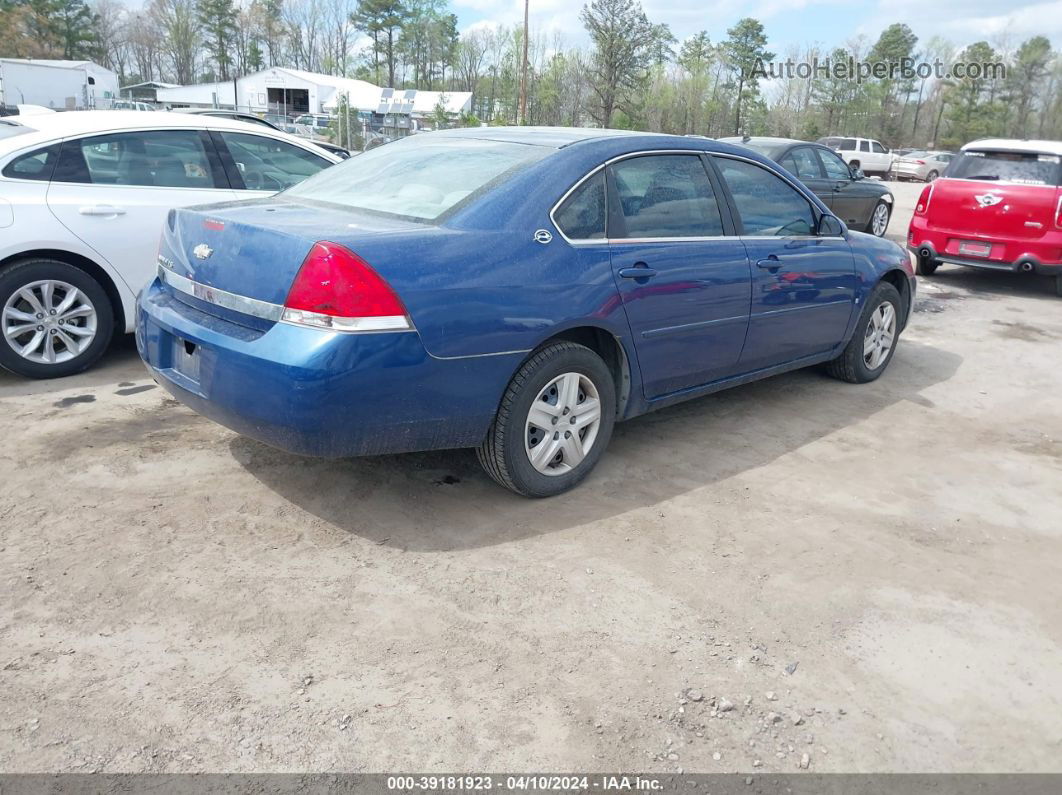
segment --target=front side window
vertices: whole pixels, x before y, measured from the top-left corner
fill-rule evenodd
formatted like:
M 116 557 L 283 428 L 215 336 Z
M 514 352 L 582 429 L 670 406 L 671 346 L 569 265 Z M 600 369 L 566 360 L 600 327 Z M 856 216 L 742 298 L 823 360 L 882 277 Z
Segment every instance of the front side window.
M 721 215 L 715 195 L 700 157 L 695 155 L 652 155 L 624 160 L 611 167 L 623 214 L 626 238 L 676 238 L 718 236 L 723 234 Z
M 802 180 L 820 178 L 819 165 L 814 153 L 809 147 L 798 147 L 787 154 L 779 161 L 781 165 Z
M 604 171 L 600 170 L 577 187 L 555 213 L 555 221 L 559 229 L 571 240 L 601 239 L 605 237 L 606 223 L 606 201 Z
M 811 206 L 805 197 L 786 181 L 762 167 L 743 161 L 717 157 L 716 162 L 729 188 L 742 223 L 744 236 L 798 236 L 813 234 L 814 218 Z
M 235 163 L 245 189 L 254 190 L 280 191 L 299 183 L 330 165 L 329 161 L 292 144 L 269 137 L 250 134 L 225 132 L 219 133 Z
M 350 208 L 427 221 L 433 221 L 471 197 L 490 183 L 552 153 L 550 148 L 509 142 L 432 135 L 415 136 L 372 149 L 313 176 L 286 192 L 286 196 L 330 203 Z
M 828 150 L 817 150 L 828 179 L 839 180 L 851 180 L 851 172 L 848 166 L 839 156 Z
M 886 149 L 883 145 L 876 141 L 873 141 L 871 144 L 873 152 L 878 153 L 887 153 Z
M 215 184 L 213 171 L 203 138 L 196 130 L 160 130 L 118 133 L 89 137 L 65 142 L 52 178 L 58 182 L 157 187 L 210 189 L 223 186 Z
M 3 176 L 15 179 L 42 181 L 48 181 L 51 177 L 60 149 L 60 143 L 49 146 L 24 154 L 12 160 L 3 170 Z

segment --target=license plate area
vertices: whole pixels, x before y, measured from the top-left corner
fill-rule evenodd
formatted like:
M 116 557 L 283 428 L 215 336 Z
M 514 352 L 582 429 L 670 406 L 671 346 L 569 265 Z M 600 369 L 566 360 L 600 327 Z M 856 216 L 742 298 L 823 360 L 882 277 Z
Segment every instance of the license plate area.
M 173 340 L 172 365 L 174 370 L 191 381 L 198 383 L 200 372 L 200 350 L 198 345 L 175 336 Z
M 958 252 L 963 255 L 982 257 L 986 257 L 990 256 L 992 249 L 992 244 L 976 241 L 959 241 Z

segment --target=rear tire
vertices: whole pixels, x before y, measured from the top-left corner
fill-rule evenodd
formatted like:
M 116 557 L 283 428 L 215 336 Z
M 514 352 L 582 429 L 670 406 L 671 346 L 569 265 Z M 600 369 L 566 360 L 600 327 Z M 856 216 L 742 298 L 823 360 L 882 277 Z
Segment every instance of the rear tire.
M 881 282 L 871 292 L 851 338 L 841 355 L 827 363 L 827 372 L 833 377 L 852 383 L 866 383 L 877 379 L 885 371 L 895 351 L 898 341 L 902 309 L 902 300 L 896 288 L 887 282 Z M 883 347 L 887 333 L 887 350 Z
M 41 379 L 67 376 L 83 371 L 95 363 L 105 351 L 113 335 L 114 317 L 112 304 L 102 286 L 86 272 L 61 261 L 30 258 L 0 271 L 0 366 L 22 376 Z
M 931 170 L 926 177 L 926 183 L 932 182 L 940 176 L 936 170 Z
M 936 271 L 940 264 L 938 261 L 918 256 L 916 268 L 916 274 L 920 276 L 932 276 Z
M 1055 282 L 1056 294 L 1062 298 L 1062 274 L 1059 275 L 1055 276 Z
M 477 456 L 484 469 L 500 485 L 526 497 L 550 497 L 573 488 L 590 473 L 608 445 L 615 420 L 616 403 L 613 377 L 603 360 L 590 349 L 572 342 L 558 342 L 540 349 L 522 366 L 509 383 L 487 437 L 477 450 Z

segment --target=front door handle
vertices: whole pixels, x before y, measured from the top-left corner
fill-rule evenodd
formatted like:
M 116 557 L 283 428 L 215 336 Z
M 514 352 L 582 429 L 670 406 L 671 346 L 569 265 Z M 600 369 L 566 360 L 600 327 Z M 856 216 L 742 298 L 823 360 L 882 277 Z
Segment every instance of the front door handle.
M 773 273 L 777 271 L 781 266 L 782 264 L 778 257 L 774 254 L 770 254 L 769 256 L 756 262 L 757 267 L 768 270 Z
M 89 216 L 113 216 L 124 215 L 126 211 L 122 208 L 109 205 L 95 205 L 91 206 L 83 206 L 78 209 L 79 214 Z
M 620 269 L 618 273 L 622 277 L 641 281 L 649 279 L 657 275 L 658 271 L 642 263 L 633 267 Z

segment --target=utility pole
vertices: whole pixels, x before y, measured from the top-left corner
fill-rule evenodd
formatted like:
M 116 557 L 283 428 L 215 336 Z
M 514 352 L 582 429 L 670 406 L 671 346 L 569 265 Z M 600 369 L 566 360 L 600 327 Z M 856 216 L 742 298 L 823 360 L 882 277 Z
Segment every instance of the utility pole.
M 523 53 L 521 77 L 519 103 L 519 115 L 518 124 L 525 124 L 527 119 L 527 90 L 528 68 L 529 23 L 529 0 L 525 0 L 525 6 L 523 36 Z

